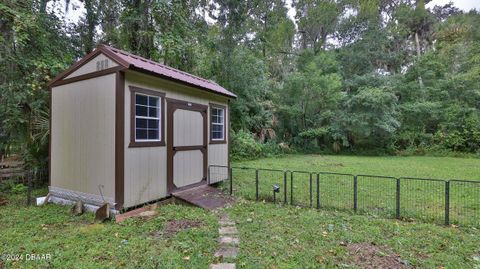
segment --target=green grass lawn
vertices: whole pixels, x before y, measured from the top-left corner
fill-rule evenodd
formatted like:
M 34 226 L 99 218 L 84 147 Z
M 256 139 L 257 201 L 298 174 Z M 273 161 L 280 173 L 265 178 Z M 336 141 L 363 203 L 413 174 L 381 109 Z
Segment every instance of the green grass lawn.
M 351 206 L 351 194 L 340 188 L 352 186 L 342 176 L 322 178 L 321 187 L 326 193 L 321 197 L 322 209 L 276 204 L 246 200 L 241 197 L 250 195 L 252 178 L 251 171 L 238 170 L 234 177 L 236 194 L 238 201 L 235 205 L 225 210 L 236 223 L 240 234 L 240 256 L 232 262 L 237 262 L 237 268 L 361 268 L 367 266 L 365 262 L 374 262 L 373 268 L 386 263 L 393 267 L 400 263 L 418 268 L 480 268 L 480 229 L 469 226 L 450 227 L 422 222 L 423 218 L 413 218 L 403 221 L 379 217 L 382 206 L 390 204 L 383 185 L 375 186 L 379 190 L 370 197 L 360 193 L 369 187 L 359 183 L 359 207 L 366 207 L 368 202 L 388 201 L 376 208 L 368 208 L 367 214 L 354 214 L 349 210 L 340 210 L 335 207 Z M 69 207 L 50 204 L 41 207 L 25 205 L 25 193 L 19 194 L 3 194 L 9 203 L 0 207 L 0 255 L 17 254 L 50 254 L 52 259 L 45 261 L 8 261 L 0 259 L 0 268 L 208 268 L 209 264 L 217 261 L 212 254 L 217 250 L 218 227 L 217 218 L 213 213 L 197 208 L 178 205 L 167 205 L 157 208 L 158 215 L 150 219 L 130 219 L 118 224 L 111 221 L 103 223 L 93 223 L 93 215 L 71 216 Z M 237 166 L 245 166 L 359 174 L 377 174 L 381 175 L 448 178 L 453 174 L 459 174 L 458 178 L 474 179 L 480 171 L 480 159 L 470 159 L 417 157 L 367 157 L 302 155 L 292 155 L 277 159 L 271 158 L 233 164 Z M 404 209 L 426 208 L 425 215 L 436 213 L 438 209 L 428 208 L 437 200 L 427 195 L 411 196 L 413 202 L 402 200 Z M 272 182 L 283 184 L 283 173 L 263 171 L 260 179 L 270 177 L 270 182 L 262 182 L 261 187 L 262 200 L 269 198 Z M 295 192 L 294 200 L 309 203 L 309 192 L 304 192 L 303 180 L 309 182 L 308 174 L 296 177 L 293 185 Z M 200 225 L 167 233 L 170 222 L 191 220 Z M 421 194 L 426 194 L 420 185 L 410 188 L 402 185 L 402 189 Z M 361 247 L 352 253 L 352 246 L 366 246 L 374 250 L 372 256 Z M 47 193 L 45 188 L 34 191 L 34 196 L 42 196 Z M 462 192 L 465 201 L 473 200 L 469 192 Z M 478 202 L 468 210 L 467 215 L 478 210 Z M 284 198 L 280 192 L 280 201 Z
M 368 257 L 363 257 L 374 264 L 371 268 L 377 268 L 381 263 L 374 263 L 388 259 L 416 268 L 480 268 L 480 230 L 471 228 L 454 228 L 422 223 L 411 223 L 394 220 L 382 219 L 327 210 L 320 210 L 279 205 L 243 200 L 228 210 L 232 219 L 236 221 L 240 236 L 240 255 L 237 261 L 238 268 L 363 268 L 367 265 L 361 262 L 362 248 L 359 253 L 352 253 L 348 251 L 348 246 L 355 244 L 367 244 L 376 248 L 375 259 Z M 387 268 L 398 268 L 393 263 Z
M 267 158 L 257 160 L 238 162 L 233 163 L 234 166 L 246 166 L 279 169 L 298 170 L 303 170 L 315 172 L 332 172 L 358 174 L 364 174 L 379 175 L 397 177 L 421 177 L 430 178 L 449 179 L 480 180 L 480 159 L 472 158 L 437 157 L 417 156 L 405 157 L 389 156 L 385 157 L 357 156 L 321 155 L 286 155 L 281 157 Z
M 424 157 L 384 157 L 313 155 L 289 155 L 278 158 L 268 158 L 234 163 L 233 167 L 248 167 L 296 171 L 319 172 L 327 172 L 319 175 L 318 187 L 320 195 L 319 201 L 320 207 L 341 210 L 354 210 L 354 175 L 358 175 L 357 180 L 357 206 L 358 212 L 387 217 L 396 217 L 396 202 L 397 178 L 402 177 L 448 179 L 462 179 L 476 181 L 480 180 L 480 159 L 470 158 Z M 443 223 L 445 218 L 445 191 L 446 187 L 444 181 L 428 181 L 409 179 L 400 179 L 400 214 L 402 218 L 409 220 L 422 220 L 439 224 Z M 451 223 L 462 225 L 471 225 L 480 227 L 480 183 L 450 182 L 450 217 Z M 287 200 L 289 204 L 315 207 L 317 203 L 317 187 L 316 174 L 312 175 L 312 182 L 308 173 L 295 172 L 292 179 L 291 174 L 287 172 Z M 281 188 L 281 192 L 277 196 L 277 201 L 284 202 L 284 172 L 261 170 L 259 174 L 259 186 L 258 191 L 260 200 L 273 200 L 272 185 L 277 183 Z M 233 187 L 236 194 L 249 199 L 256 199 L 255 178 L 255 170 L 233 168 Z M 381 177 L 360 176 L 362 175 L 376 175 Z M 220 173 L 221 168 L 215 170 Z
M 10 204 L 0 207 L 0 255 L 6 255 L 10 254 L 23 255 L 24 260 L 14 261 L 8 261 L 0 259 L 0 268 L 83 268 L 207 268 L 213 260 L 213 254 L 217 248 L 218 227 L 216 216 L 211 213 L 198 208 L 176 205 L 168 205 L 158 208 L 159 215 L 151 220 L 129 219 L 117 225 L 112 221 L 101 223 L 93 223 L 94 216 L 90 213 L 79 216 L 73 216 L 69 214 L 70 207 L 49 204 L 41 207 L 33 206 L 25 207 L 25 194 L 7 196 Z M 191 220 L 200 221 L 200 226 L 179 231 L 175 233 L 166 233 L 153 236 L 152 233 L 164 231 L 166 223 L 173 220 Z M 51 259 L 47 261 L 26 261 L 26 254 L 51 254 Z M 45 188 L 34 193 L 38 196 L 47 193 Z

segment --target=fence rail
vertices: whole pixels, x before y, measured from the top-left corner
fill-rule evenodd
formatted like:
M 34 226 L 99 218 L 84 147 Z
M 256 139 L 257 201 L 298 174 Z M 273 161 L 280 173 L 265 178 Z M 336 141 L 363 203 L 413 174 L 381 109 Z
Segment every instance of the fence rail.
M 410 221 L 414 220 L 448 225 L 453 224 L 476 227 L 480 227 L 480 181 L 450 179 L 452 180 L 428 178 L 402 177 L 398 178 L 387 176 L 305 171 L 268 169 L 249 167 L 234 167 L 211 165 L 208 170 L 208 180 L 210 184 L 222 182 L 222 186 L 227 186 L 231 195 L 237 195 L 249 199 L 288 204 L 297 206 L 352 211 L 358 213 Z

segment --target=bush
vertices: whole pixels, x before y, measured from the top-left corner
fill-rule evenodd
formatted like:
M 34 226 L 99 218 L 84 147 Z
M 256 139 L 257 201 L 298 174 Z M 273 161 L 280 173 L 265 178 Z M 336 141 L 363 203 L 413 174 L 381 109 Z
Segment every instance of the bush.
M 9 179 L 11 180 L 5 180 L 1 182 L 0 183 L 0 192 L 5 193 L 10 192 L 16 194 L 20 194 L 26 192 L 27 188 L 24 184 L 18 184 L 14 182 L 16 181 Z
M 273 141 L 270 141 L 266 143 L 261 143 L 256 140 L 251 133 L 241 130 L 237 132 L 232 131 L 231 138 L 231 154 L 233 160 L 244 160 L 253 159 L 270 156 L 279 155 L 292 152 L 288 146 L 282 143 L 278 144 Z
M 15 194 L 21 194 L 26 192 L 27 191 L 27 187 L 23 184 L 16 184 L 16 186 L 15 184 L 11 190 L 12 193 Z

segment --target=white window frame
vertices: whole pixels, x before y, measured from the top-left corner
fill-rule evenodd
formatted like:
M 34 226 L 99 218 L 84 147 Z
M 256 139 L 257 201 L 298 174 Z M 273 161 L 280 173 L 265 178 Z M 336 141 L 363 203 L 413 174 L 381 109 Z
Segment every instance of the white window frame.
M 213 105 L 211 107 L 210 114 L 211 112 L 210 118 L 212 129 L 211 131 L 210 129 L 211 135 L 211 141 L 225 141 L 225 125 L 226 119 L 225 114 L 226 108 Z M 216 110 L 222 111 L 221 120 L 222 118 L 222 123 L 216 123 L 212 121 L 213 115 L 213 110 Z M 213 135 L 213 126 L 215 125 L 223 127 L 221 129 L 222 137 L 220 138 L 214 138 Z
M 135 102 L 135 112 L 134 110 L 135 115 L 134 120 L 135 120 L 134 125 L 134 132 L 135 142 L 158 142 L 162 141 L 162 132 L 161 128 L 163 127 L 161 123 L 162 104 L 160 96 L 146 94 L 144 93 L 135 92 L 135 100 L 137 95 L 141 95 L 141 96 L 156 98 L 159 105 L 155 107 L 157 110 L 157 117 L 143 116 L 138 116 L 136 113 L 136 107 L 139 106 L 147 107 L 147 112 L 149 107 L 150 108 L 154 107 L 155 106 L 150 106 L 149 104 L 145 105 L 137 104 L 136 101 Z M 136 132 L 137 134 L 137 124 L 136 126 L 137 119 L 156 120 L 158 121 L 158 139 L 137 139 Z M 148 128 L 146 128 L 148 138 Z M 145 128 L 141 128 L 141 129 L 145 129 Z

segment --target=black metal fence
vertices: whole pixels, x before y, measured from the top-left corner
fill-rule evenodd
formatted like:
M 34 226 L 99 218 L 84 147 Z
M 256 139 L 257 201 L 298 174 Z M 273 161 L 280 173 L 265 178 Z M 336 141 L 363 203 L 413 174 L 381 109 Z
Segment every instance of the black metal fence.
M 26 192 L 26 204 L 30 206 L 33 202 L 32 192 L 34 188 L 45 185 L 48 181 L 48 169 L 34 169 L 32 170 L 28 170 L 13 174 L 5 175 L 0 175 L 0 192 Z
M 245 167 L 232 167 L 212 165 L 208 169 L 208 178 L 210 184 L 221 182 L 231 194 L 239 195 L 247 199 L 266 201 L 308 207 L 349 211 L 376 216 L 401 219 L 408 221 L 421 221 L 448 225 L 453 224 L 468 226 L 480 227 L 480 181 L 431 179 L 431 178 L 394 177 L 373 175 L 357 175 L 340 173 L 282 170 Z

